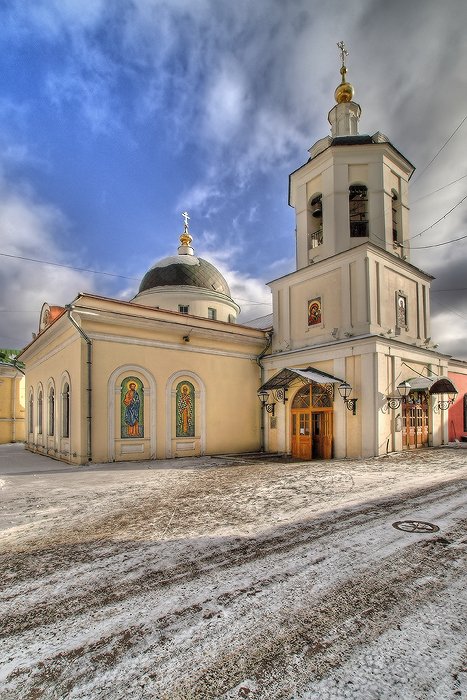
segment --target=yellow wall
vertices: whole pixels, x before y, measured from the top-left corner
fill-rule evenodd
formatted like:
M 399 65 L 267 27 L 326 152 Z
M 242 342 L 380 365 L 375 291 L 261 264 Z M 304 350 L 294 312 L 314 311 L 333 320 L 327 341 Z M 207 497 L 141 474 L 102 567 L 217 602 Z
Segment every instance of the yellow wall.
M 89 298 L 93 311 L 73 310 L 74 317 L 92 343 L 92 462 L 101 462 L 254 451 L 260 448 L 260 405 L 256 394 L 260 381 L 260 370 L 255 360 L 266 344 L 262 331 L 241 327 L 112 301 Z M 87 463 L 88 425 L 87 343 L 65 315 L 43 333 L 23 354 L 27 369 L 27 396 L 32 390 L 34 398 L 34 432 L 28 435 L 29 448 L 72 463 Z M 144 434 L 121 438 L 121 401 L 122 381 L 129 377 L 138 377 L 144 388 Z M 195 437 L 176 438 L 175 426 L 175 388 L 182 379 L 191 382 L 195 388 Z M 71 422 L 69 439 L 62 436 L 62 408 L 61 389 L 65 378 L 71 389 Z M 47 403 L 48 387 L 53 380 L 55 387 L 55 435 L 47 435 Z M 37 401 L 39 385 L 43 391 L 43 433 L 39 434 L 37 423 Z
M 25 427 L 24 376 L 17 370 L 7 365 L 0 365 L 0 444 L 2 444 L 24 440 Z

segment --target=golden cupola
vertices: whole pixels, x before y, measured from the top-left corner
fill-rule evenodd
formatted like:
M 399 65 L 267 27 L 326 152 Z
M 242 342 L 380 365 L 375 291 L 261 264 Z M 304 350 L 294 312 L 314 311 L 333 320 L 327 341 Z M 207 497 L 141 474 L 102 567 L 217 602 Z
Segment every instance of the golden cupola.
M 346 80 L 346 76 L 347 70 L 346 66 L 343 64 L 340 70 L 342 77 L 341 83 L 338 86 L 335 91 L 334 96 L 337 104 L 346 103 L 351 102 L 354 94 L 354 89 L 352 85 Z

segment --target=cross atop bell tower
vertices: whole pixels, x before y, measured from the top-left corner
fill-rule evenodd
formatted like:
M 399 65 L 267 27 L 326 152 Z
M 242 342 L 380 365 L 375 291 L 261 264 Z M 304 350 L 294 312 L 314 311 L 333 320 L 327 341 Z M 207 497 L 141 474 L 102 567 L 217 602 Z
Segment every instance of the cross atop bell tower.
M 344 42 L 341 41 L 336 44 L 340 52 L 341 62 L 340 75 L 341 73 L 341 82 L 337 87 L 334 94 L 336 104 L 329 113 L 328 120 L 331 125 L 331 129 L 332 137 L 358 135 L 358 123 L 361 112 L 361 108 L 357 103 L 353 102 L 354 88 L 346 79 L 347 68 L 345 64 L 346 57 L 348 57 L 349 53 L 345 46 Z

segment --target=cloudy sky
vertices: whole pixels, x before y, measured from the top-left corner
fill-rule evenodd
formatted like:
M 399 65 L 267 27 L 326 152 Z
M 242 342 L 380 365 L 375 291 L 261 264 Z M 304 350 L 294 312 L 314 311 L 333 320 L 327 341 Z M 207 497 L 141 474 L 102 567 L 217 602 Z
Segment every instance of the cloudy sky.
M 294 270 L 294 216 L 287 203 L 288 174 L 307 160 L 309 146 L 330 132 L 327 117 L 340 76 L 337 42 L 343 38 L 349 49 L 348 70 L 362 109 L 360 133 L 384 132 L 417 168 L 411 184 L 411 235 L 427 230 L 413 240 L 412 262 L 436 277 L 432 298 L 432 335 L 440 350 L 467 359 L 467 238 L 444 245 L 438 245 L 467 235 L 467 139 L 466 44 L 467 6 L 464 0 L 351 0 L 288 0 L 37 0 L 0 2 L 0 290 L 0 347 L 23 347 L 37 328 L 41 303 L 65 304 L 82 291 L 129 299 L 135 294 L 143 274 L 157 259 L 175 253 L 183 226 L 181 211 L 189 210 L 196 253 L 220 267 L 248 319 L 270 312 L 270 296 L 263 283 Z

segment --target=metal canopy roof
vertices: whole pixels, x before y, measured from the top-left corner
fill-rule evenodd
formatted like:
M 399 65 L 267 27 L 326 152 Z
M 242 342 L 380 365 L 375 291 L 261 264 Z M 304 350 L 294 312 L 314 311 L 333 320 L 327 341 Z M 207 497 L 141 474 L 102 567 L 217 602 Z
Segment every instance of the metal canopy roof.
M 270 379 L 260 387 L 259 391 L 265 390 L 269 390 L 288 387 L 294 380 L 300 380 L 305 384 L 313 381 L 320 384 L 327 383 L 336 383 L 341 384 L 343 380 L 311 367 L 303 369 L 297 369 L 283 368 L 280 372 Z
M 454 384 L 447 377 L 443 377 L 434 382 L 429 391 L 431 395 L 436 394 L 446 394 L 450 393 L 457 394 L 458 392 Z
M 409 385 L 410 383 L 410 389 L 415 391 L 419 390 L 428 389 L 433 385 L 434 379 L 426 377 L 419 376 L 417 377 L 412 377 L 406 380 Z

